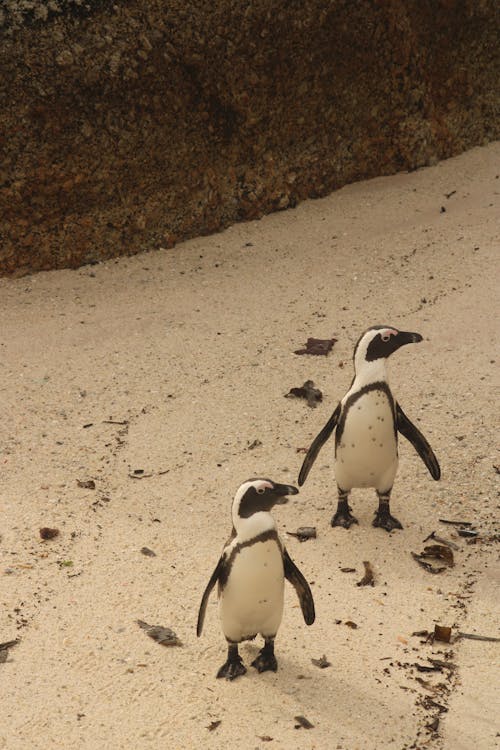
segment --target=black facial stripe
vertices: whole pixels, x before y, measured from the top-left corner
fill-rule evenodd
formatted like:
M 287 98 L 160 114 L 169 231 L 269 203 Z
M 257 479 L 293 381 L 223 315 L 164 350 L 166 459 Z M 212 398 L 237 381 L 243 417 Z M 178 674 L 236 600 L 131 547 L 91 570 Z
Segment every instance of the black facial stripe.
M 390 335 L 388 341 L 383 341 L 381 334 L 377 334 L 368 345 L 366 355 L 366 360 L 371 361 L 382 358 L 387 358 L 402 345 L 402 342 L 398 335 Z
M 275 540 L 282 552 L 282 547 L 276 529 L 270 529 L 263 532 L 252 539 L 236 544 L 232 550 L 223 568 L 219 577 L 219 585 L 222 590 L 227 582 L 235 557 L 243 548 L 252 546 L 257 543 L 264 542 L 271 540 Z
M 258 493 L 256 488 L 252 486 L 248 488 L 240 502 L 238 515 L 242 518 L 247 518 L 260 511 L 269 511 L 273 506 L 276 503 L 277 497 L 271 488 L 265 488 L 265 492 L 261 494 Z
M 394 431 L 397 441 L 397 432 L 395 410 L 395 402 L 387 382 L 383 381 L 378 381 L 364 386 L 358 391 L 350 396 L 347 400 L 341 412 L 340 418 L 336 428 L 335 441 L 335 455 L 337 451 L 337 447 L 341 440 L 345 424 L 347 412 L 359 398 L 373 390 L 379 390 L 385 393 L 389 401 L 393 418 Z
M 362 333 L 360 337 L 358 339 L 355 346 L 353 354 L 353 362 L 355 359 L 357 350 L 361 341 L 365 335 L 368 331 L 375 330 L 381 330 L 386 328 L 390 328 L 390 326 L 376 325 L 377 326 L 373 326 Z

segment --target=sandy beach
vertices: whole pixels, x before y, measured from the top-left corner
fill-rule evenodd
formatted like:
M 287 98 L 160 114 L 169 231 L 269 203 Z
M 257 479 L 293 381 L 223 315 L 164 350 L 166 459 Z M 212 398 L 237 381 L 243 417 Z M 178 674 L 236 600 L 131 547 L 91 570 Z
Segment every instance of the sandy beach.
M 493 750 L 498 739 L 498 643 L 457 638 L 458 632 L 498 637 L 499 608 L 497 546 L 494 541 L 498 465 L 498 280 L 500 149 L 498 142 L 419 171 L 352 184 L 327 197 L 167 249 L 82 268 L 0 280 L 0 466 L 0 643 L 19 639 L 0 666 L 0 749 L 121 749 L 190 748 L 358 750 Z M 329 526 L 336 503 L 332 440 L 325 445 L 301 493 L 273 512 L 288 551 L 311 584 L 318 613 L 313 627 L 305 626 L 294 590 L 287 584 L 284 619 L 276 641 L 277 674 L 249 672 L 232 683 L 214 678 L 227 653 L 214 594 L 208 605 L 204 633 L 198 640 L 195 630 L 200 598 L 231 528 L 230 505 L 239 483 L 254 475 L 296 484 L 305 449 L 327 420 L 352 380 L 352 348 L 363 329 L 379 323 L 421 333 L 424 342 L 398 351 L 389 362 L 390 383 L 396 398 L 429 440 L 441 464 L 442 480 L 434 483 L 409 442 L 400 438 L 400 463 L 391 505 L 405 530 L 388 533 L 371 525 L 377 501 L 373 490 L 354 490 L 350 501 L 360 524 L 347 531 Z M 455 565 L 434 576 L 412 559 L 432 532 L 455 544 Z M 183 646 L 159 646 L 136 624 L 138 619 L 174 629 Z M 323 392 L 323 400 L 314 410 L 303 400 L 283 397 L 309 378 Z M 297 356 L 308 337 L 338 339 L 329 356 Z M 427 642 L 414 631 L 434 631 L 435 624 L 452 627 L 451 643 Z M 468 540 L 438 519 L 464 520 L 480 531 L 477 539 Z M 315 525 L 318 538 L 302 543 L 285 532 Z M 358 587 L 365 560 L 373 565 L 375 586 Z M 261 645 L 254 642 L 240 648 L 247 667 Z M 452 664 L 434 671 L 418 671 L 430 658 Z M 58 528 L 58 537 L 42 541 L 41 527 Z M 331 666 L 322 670 L 310 661 L 325 655 Z M 296 716 L 305 716 L 314 728 L 297 728 Z

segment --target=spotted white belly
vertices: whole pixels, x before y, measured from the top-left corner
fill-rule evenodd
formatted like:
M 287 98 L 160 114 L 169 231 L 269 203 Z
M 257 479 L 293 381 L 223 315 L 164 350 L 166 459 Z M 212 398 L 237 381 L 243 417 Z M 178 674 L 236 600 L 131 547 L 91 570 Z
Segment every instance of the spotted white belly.
M 390 402 L 383 390 L 373 390 L 363 395 L 351 405 L 347 413 L 343 432 L 337 446 L 335 466 L 336 483 L 344 490 L 349 490 L 354 487 L 374 487 L 382 492 L 391 488 L 396 474 L 398 463 L 397 445 Z
M 221 594 L 219 602 L 219 610 L 224 634 L 230 640 L 236 642 L 259 633 L 265 636 L 275 636 L 282 619 L 284 595 L 284 572 L 282 554 L 275 540 L 267 540 L 241 549 L 234 559 L 228 580 Z

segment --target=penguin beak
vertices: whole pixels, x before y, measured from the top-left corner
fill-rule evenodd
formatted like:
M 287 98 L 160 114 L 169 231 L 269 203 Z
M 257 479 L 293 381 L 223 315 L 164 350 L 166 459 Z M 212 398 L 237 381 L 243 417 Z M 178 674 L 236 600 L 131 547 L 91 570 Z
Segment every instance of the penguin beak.
M 421 342 L 424 338 L 419 333 L 411 332 L 407 332 L 399 331 L 396 338 L 399 347 L 408 344 Z
M 273 494 L 276 496 L 275 504 L 285 504 L 289 501 L 287 495 L 291 495 L 298 494 L 299 490 L 295 487 L 290 485 L 278 484 L 274 484 Z

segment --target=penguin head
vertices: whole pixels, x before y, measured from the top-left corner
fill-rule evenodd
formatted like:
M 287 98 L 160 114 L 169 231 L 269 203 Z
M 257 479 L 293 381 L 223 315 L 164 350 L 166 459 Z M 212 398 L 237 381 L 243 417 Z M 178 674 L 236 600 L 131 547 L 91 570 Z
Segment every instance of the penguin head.
M 419 333 L 401 331 L 389 326 L 373 326 L 365 331 L 359 339 L 355 347 L 354 354 L 354 365 L 357 373 L 368 364 L 382 361 L 382 364 L 394 351 L 407 344 L 421 342 L 423 338 Z
M 276 483 L 269 479 L 265 478 L 252 478 L 243 483 L 238 489 L 234 498 L 232 509 L 233 523 L 237 532 L 240 525 L 257 514 L 265 513 L 268 514 L 275 504 L 285 504 L 288 500 L 288 495 L 297 494 L 299 490 L 294 486 Z

